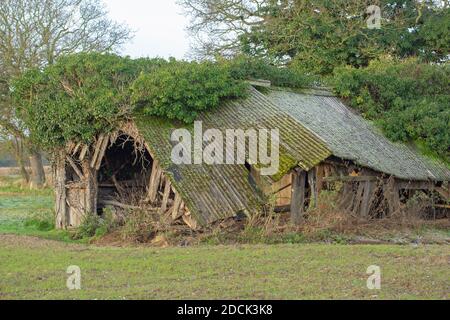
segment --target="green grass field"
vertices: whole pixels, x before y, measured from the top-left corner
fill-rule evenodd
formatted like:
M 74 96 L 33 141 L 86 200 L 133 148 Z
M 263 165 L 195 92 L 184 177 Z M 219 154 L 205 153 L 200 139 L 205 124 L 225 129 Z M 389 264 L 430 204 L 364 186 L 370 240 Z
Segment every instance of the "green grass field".
M 53 209 L 52 194 L 47 190 L 32 193 L 22 190 L 0 189 L 0 299 L 238 299 L 450 299 L 450 249 L 449 245 L 411 246 L 386 245 L 360 246 L 323 244 L 202 246 L 158 249 L 147 247 L 101 247 L 73 242 L 66 232 L 44 229 L 29 222 L 33 216 Z M 382 290 L 368 290 L 366 284 L 368 276 L 365 271 L 373 264 L 381 267 Z M 66 288 L 67 268 L 73 264 L 81 268 L 81 290 L 71 291 Z

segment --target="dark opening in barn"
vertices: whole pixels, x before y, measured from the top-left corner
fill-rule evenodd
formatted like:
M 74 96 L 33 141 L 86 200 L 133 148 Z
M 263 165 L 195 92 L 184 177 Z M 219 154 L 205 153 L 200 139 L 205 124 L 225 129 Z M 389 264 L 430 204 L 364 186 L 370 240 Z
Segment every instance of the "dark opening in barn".
M 134 139 L 128 135 L 122 134 L 117 139 L 114 144 L 107 149 L 102 160 L 101 166 L 98 172 L 98 212 L 101 213 L 106 206 L 119 203 L 129 205 L 138 205 L 145 199 L 153 161 L 152 157 L 144 147 L 137 146 Z

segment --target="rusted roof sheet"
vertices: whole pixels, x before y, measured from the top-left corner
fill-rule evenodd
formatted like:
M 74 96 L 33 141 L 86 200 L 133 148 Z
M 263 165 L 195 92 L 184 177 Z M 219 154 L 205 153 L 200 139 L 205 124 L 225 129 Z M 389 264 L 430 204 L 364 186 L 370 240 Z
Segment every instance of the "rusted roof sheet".
M 172 131 L 176 128 L 185 128 L 193 133 L 193 125 L 188 126 L 152 117 L 141 117 L 136 116 L 135 121 L 140 132 L 144 137 L 152 153 L 160 162 L 162 167 L 168 174 L 175 188 L 182 196 L 188 208 L 200 224 L 204 225 L 222 219 L 234 216 L 239 212 L 254 213 L 261 203 L 261 199 L 249 176 L 249 172 L 244 165 L 174 165 L 171 160 L 172 145 L 170 139 Z M 266 97 L 255 89 L 250 88 L 249 97 L 241 100 L 225 102 L 220 108 L 208 112 L 198 117 L 203 123 L 203 130 L 212 129 L 220 129 L 223 133 L 227 129 L 279 129 L 280 135 L 280 171 L 272 177 L 276 181 L 293 168 L 299 166 L 307 171 L 330 156 L 331 152 L 322 140 L 286 113 L 280 110 Z
M 429 159 L 405 144 L 391 142 L 386 138 L 370 123 L 345 106 L 339 99 L 330 95 L 322 94 L 297 93 L 286 90 L 273 89 L 268 91 L 267 95 L 281 111 L 288 113 L 300 123 L 321 137 L 332 151 L 335 156 L 353 161 L 358 164 L 402 179 L 415 180 L 450 181 L 450 171 L 447 166 L 435 160 Z

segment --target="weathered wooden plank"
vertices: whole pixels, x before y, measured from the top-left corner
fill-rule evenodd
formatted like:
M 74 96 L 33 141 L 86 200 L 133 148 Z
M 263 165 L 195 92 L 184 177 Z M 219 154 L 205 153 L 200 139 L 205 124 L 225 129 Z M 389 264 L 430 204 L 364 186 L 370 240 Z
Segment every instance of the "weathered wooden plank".
M 331 177 L 327 177 L 323 179 L 324 181 L 329 182 L 340 182 L 338 181 L 345 182 L 357 182 L 376 181 L 380 179 L 376 176 L 333 176 Z
M 397 181 L 398 189 L 412 190 L 427 189 L 431 189 L 435 188 L 434 184 L 432 182 L 422 181 L 399 181 L 398 183 Z
M 103 142 L 100 148 L 99 154 L 98 154 L 95 166 L 95 169 L 98 170 L 100 169 L 102 161 L 105 155 L 107 148 L 109 144 L 109 140 L 110 140 L 109 136 L 106 136 L 103 140 Z
M 316 171 L 317 170 L 313 169 L 308 172 L 308 181 L 311 191 L 310 203 L 310 207 L 314 208 L 317 206 L 318 198 L 318 194 L 316 178 Z
M 359 211 L 360 213 L 361 204 L 363 200 L 364 187 L 364 183 L 362 183 L 360 182 L 358 187 L 355 199 L 353 203 L 354 203 L 353 209 L 352 212 L 354 215 L 358 215 Z
M 148 189 L 148 199 L 151 203 L 155 203 L 157 199 L 159 187 L 160 187 L 160 181 L 162 177 L 163 173 L 162 169 L 159 166 L 158 162 L 155 160 L 151 175 L 150 181 Z
M 291 217 L 292 223 L 297 224 L 301 224 L 303 220 L 303 214 L 305 210 L 305 200 L 306 178 L 306 172 L 304 171 L 299 172 L 295 171 L 293 174 L 292 192 L 291 211 Z
M 369 215 L 369 211 L 370 209 L 372 196 L 375 189 L 376 185 L 374 181 L 366 181 L 364 185 L 364 192 L 363 199 L 361 203 L 361 208 L 360 212 L 362 217 L 368 217 Z
M 71 157 L 72 156 L 66 156 L 66 159 L 74 171 L 80 179 L 81 180 L 85 179 L 81 171 Z
M 97 160 L 101 147 L 103 143 L 104 138 L 104 134 L 100 134 L 95 145 L 94 149 L 94 153 L 91 160 L 91 167 L 94 168 L 95 168 L 97 161 Z
M 319 196 L 324 187 L 324 180 L 323 180 L 325 176 L 325 170 L 323 165 L 318 165 L 316 168 L 316 181 L 317 185 L 316 188 Z
M 169 179 L 167 177 L 166 179 L 165 186 L 162 200 L 161 209 L 161 213 L 162 213 L 166 212 L 170 195 L 171 189 L 171 183 Z
M 172 218 L 174 221 L 181 217 L 182 213 L 180 209 L 183 201 L 182 200 L 181 196 L 177 193 L 176 192 L 172 213 Z
M 81 150 L 79 158 L 80 161 L 83 161 L 84 160 L 89 149 L 89 146 L 88 145 L 84 145 L 82 149 Z

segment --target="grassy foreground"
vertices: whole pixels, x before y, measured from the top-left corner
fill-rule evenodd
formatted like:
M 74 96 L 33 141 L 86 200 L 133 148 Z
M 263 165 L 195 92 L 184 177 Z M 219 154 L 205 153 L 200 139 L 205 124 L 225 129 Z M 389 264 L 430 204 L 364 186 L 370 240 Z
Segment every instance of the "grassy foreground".
M 352 299 L 449 299 L 449 248 L 445 246 L 368 246 L 318 245 L 276 245 L 176 248 L 161 249 L 147 248 L 106 248 L 71 244 L 10 235 L 0 235 L 0 299 L 191 299 Z M 369 265 L 380 265 L 382 274 L 382 288 L 378 291 L 368 290 L 366 286 L 367 277 L 366 271 Z M 66 287 L 67 267 L 75 264 L 81 268 L 81 291 L 69 291 Z
M 51 190 L 32 192 L 15 187 L 0 187 L 0 299 L 219 299 L 445 299 L 449 299 L 450 259 L 450 247 L 446 245 L 418 246 L 379 245 L 373 246 L 355 246 L 322 244 L 203 246 L 158 249 L 146 247 L 135 247 L 119 248 L 90 246 L 74 242 L 66 232 L 52 230 L 50 223 L 41 217 L 50 217 L 53 203 Z M 382 288 L 378 291 L 368 290 L 366 284 L 368 276 L 365 271 L 371 264 L 381 267 Z M 79 266 L 81 270 L 81 290 L 71 291 L 66 288 L 67 268 L 73 265 Z

